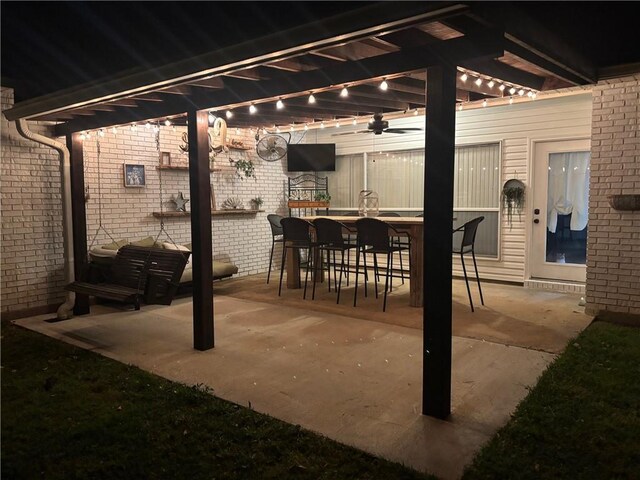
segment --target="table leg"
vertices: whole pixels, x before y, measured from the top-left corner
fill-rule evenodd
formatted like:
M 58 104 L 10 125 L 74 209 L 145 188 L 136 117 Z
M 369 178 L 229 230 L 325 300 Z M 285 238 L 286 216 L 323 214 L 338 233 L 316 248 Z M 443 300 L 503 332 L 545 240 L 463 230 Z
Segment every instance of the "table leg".
M 410 305 L 413 307 L 423 307 L 423 225 L 415 226 L 411 226 L 409 233 L 411 237 L 411 260 L 410 283 Z
M 286 285 L 288 289 L 297 289 L 301 288 L 300 273 L 300 255 L 298 249 L 290 249 L 287 253 L 286 265 L 287 281 Z

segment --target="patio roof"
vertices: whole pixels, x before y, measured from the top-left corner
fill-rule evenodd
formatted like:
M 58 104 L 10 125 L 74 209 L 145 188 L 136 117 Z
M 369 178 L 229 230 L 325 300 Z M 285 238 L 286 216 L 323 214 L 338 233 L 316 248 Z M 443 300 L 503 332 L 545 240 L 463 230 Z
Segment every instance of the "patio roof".
M 425 106 L 425 68 L 437 61 L 455 63 L 460 70 L 484 81 L 479 85 L 474 81 L 458 81 L 457 101 L 467 101 L 504 96 L 511 89 L 536 92 L 568 86 L 593 83 L 596 79 L 595 69 L 588 59 L 566 46 L 543 27 L 523 18 L 509 7 L 451 2 L 382 2 L 206 54 L 157 68 L 126 72 L 103 80 L 19 103 L 4 113 L 9 120 L 21 118 L 59 122 L 55 133 L 60 134 L 148 120 L 178 119 L 187 111 L 196 109 L 233 110 L 234 115 L 227 122 L 230 127 L 270 127 L 389 112 L 405 111 Z M 246 107 L 275 101 L 281 98 L 287 101 L 287 110 L 261 108 L 258 115 L 251 115 Z M 383 93 L 376 87 L 382 79 L 388 80 L 389 90 Z M 347 102 L 338 95 L 344 86 L 350 87 Z M 314 92 L 317 102 L 311 106 L 304 97 Z M 505 92 L 498 89 L 500 84 L 507 85 Z

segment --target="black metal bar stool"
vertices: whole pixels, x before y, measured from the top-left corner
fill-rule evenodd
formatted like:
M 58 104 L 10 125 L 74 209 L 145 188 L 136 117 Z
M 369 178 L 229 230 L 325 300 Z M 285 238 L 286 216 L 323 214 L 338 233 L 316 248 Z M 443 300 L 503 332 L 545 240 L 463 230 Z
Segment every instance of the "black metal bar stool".
M 482 306 L 484 303 L 480 280 L 478 272 L 474 249 L 476 235 L 479 224 L 484 220 L 484 215 L 471 220 L 458 228 L 453 230 L 453 233 L 462 232 L 462 237 L 459 246 L 453 248 L 453 253 L 460 254 L 461 261 L 469 299 L 472 313 L 474 312 L 474 308 L 470 290 L 464 258 L 464 253 L 471 253 L 473 260 L 477 282 L 478 285 Z
M 269 283 L 275 244 L 283 242 L 283 232 L 282 228 L 281 221 L 283 217 L 279 215 L 275 214 L 266 215 L 270 225 L 272 236 L 272 245 L 270 253 L 269 270 L 268 268 L 267 284 Z
M 303 298 L 306 298 L 306 293 L 308 280 L 308 276 L 312 261 L 315 248 L 319 246 L 318 242 L 314 241 L 311 233 L 314 228 L 312 223 L 297 217 L 286 217 L 281 219 L 281 223 L 283 231 L 283 249 L 278 296 L 281 296 L 282 282 L 286 260 L 287 250 L 292 249 L 303 250 L 307 250 L 307 257 Z

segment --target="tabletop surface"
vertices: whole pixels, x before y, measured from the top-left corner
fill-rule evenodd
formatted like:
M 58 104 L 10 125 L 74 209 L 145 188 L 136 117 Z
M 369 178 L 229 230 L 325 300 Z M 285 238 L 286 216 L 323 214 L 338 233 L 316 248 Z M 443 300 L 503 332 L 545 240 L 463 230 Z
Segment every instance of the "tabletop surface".
M 423 217 L 374 217 L 390 224 L 417 225 L 423 225 Z M 311 222 L 318 218 L 327 218 L 338 221 L 342 223 L 348 224 L 353 223 L 358 220 L 367 217 L 351 216 L 308 216 L 304 217 L 304 219 Z

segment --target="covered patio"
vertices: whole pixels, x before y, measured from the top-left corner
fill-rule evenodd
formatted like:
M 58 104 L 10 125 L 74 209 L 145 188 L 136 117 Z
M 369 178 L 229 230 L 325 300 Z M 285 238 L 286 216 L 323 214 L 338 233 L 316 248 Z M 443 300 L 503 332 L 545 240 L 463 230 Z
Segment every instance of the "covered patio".
M 419 310 L 408 307 L 398 315 L 377 316 L 373 319 L 357 318 L 379 311 L 374 301 L 356 309 L 349 307 L 336 309 L 331 297 L 302 302 L 299 291 L 289 290 L 279 302 L 272 301 L 275 285 L 266 286 L 264 274 L 215 284 L 215 304 L 217 332 L 216 348 L 202 353 L 191 349 L 190 329 L 192 302 L 188 297 L 176 299 L 170 307 L 148 306 L 137 312 L 106 306 L 93 306 L 92 313 L 63 322 L 47 323 L 42 316 L 16 321 L 20 325 L 187 385 L 206 385 L 217 396 L 311 430 L 366 451 L 445 478 L 458 478 L 480 447 L 508 420 L 513 410 L 564 345 L 592 321 L 582 312 L 576 295 L 526 290 L 516 286 L 487 284 L 486 289 L 493 303 L 470 314 L 463 282 L 454 280 L 453 326 L 452 413 L 446 422 L 421 415 L 422 335 L 418 314 L 413 320 L 402 314 Z M 402 302 L 409 293 L 401 286 L 390 296 L 392 302 Z
M 193 256 L 193 346 L 199 351 L 214 347 L 214 310 L 211 264 L 215 244 L 210 227 L 212 218 L 209 147 L 209 112 L 224 112 L 231 127 L 303 130 L 332 121 L 337 128 L 341 117 L 361 121 L 373 113 L 389 113 L 388 119 L 428 112 L 425 121 L 424 148 L 430 154 L 424 170 L 424 250 L 423 309 L 415 309 L 422 321 L 423 342 L 419 356 L 423 363 L 423 413 L 445 419 L 451 414 L 452 263 L 450 234 L 453 216 L 453 165 L 456 103 L 474 106 L 474 101 L 496 100 L 503 103 L 531 99 L 544 90 L 593 82 L 593 69 L 582 56 L 552 43 L 543 28 L 534 32 L 507 10 L 453 3 L 397 4 L 381 3 L 198 57 L 150 71 L 146 70 L 17 105 L 4 114 L 11 120 L 16 120 L 27 137 L 25 120 L 56 121 L 55 134 L 65 137 L 70 156 L 68 195 L 63 200 L 71 202 L 72 232 L 65 243 L 66 255 L 75 259 L 74 272 L 78 277 L 86 262 L 87 244 L 83 155 L 84 131 L 104 136 L 106 128 L 136 126 L 138 122 L 154 123 L 156 132 L 172 124 L 187 127 Z M 75 314 L 86 314 L 90 310 L 87 297 L 79 294 L 74 307 Z M 349 102 L 333 98 L 337 92 L 349 89 Z M 276 106 L 274 113 L 265 112 L 272 101 Z M 509 23 L 513 31 L 505 33 L 503 23 Z M 311 101 L 310 94 L 318 97 L 319 105 Z

